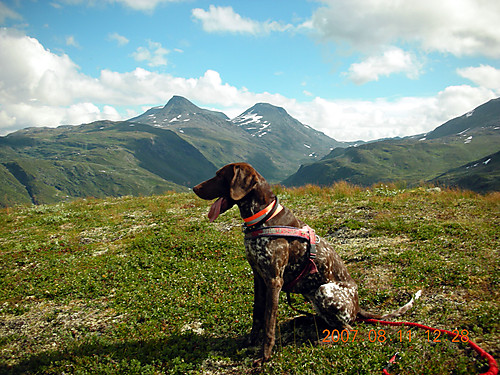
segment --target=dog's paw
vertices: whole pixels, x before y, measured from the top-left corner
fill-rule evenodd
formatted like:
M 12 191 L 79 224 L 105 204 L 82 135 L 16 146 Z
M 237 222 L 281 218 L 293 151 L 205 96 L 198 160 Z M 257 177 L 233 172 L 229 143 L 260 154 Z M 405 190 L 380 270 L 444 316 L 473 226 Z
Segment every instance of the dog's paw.
M 263 357 L 256 359 L 253 363 L 253 367 L 261 367 L 265 362 L 269 361 L 269 358 L 266 359 L 265 357 Z

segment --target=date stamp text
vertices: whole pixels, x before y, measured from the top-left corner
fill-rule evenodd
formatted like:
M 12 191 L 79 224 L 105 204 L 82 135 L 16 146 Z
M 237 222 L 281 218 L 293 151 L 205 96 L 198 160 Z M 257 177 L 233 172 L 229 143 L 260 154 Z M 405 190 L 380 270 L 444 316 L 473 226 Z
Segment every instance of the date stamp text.
M 452 331 L 453 335 L 449 336 L 445 335 L 439 330 L 426 330 L 421 333 L 417 334 L 417 331 L 407 330 L 403 330 L 401 329 L 395 332 L 387 331 L 383 329 L 374 330 L 374 329 L 369 330 L 367 335 L 359 333 L 359 331 L 354 329 L 344 329 L 340 331 L 336 329 L 330 330 L 326 329 L 321 332 L 325 335 L 321 342 L 326 343 L 366 342 L 378 342 L 382 343 L 387 342 L 410 342 L 416 339 L 426 340 L 430 342 L 438 343 L 447 340 L 457 343 L 467 343 L 469 340 L 469 332 L 464 329 L 460 331 L 456 329 Z

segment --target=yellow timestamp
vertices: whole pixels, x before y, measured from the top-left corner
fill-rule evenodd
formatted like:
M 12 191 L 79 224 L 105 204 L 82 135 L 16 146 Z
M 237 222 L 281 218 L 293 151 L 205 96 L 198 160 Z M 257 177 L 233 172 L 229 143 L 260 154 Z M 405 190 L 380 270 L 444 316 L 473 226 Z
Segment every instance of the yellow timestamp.
M 410 342 L 418 337 L 418 338 L 426 340 L 430 342 L 438 343 L 445 340 L 447 336 L 442 334 L 441 330 L 425 330 L 423 334 L 417 335 L 416 331 L 408 330 L 399 330 L 394 332 L 381 329 L 376 330 L 372 329 L 367 332 L 360 333 L 358 330 L 352 329 L 347 329 L 339 330 L 335 329 L 331 330 L 326 329 L 321 332 L 325 335 L 321 342 L 326 343 L 332 343 L 363 342 L 377 342 L 381 343 L 390 342 Z M 452 331 L 451 342 L 460 343 L 467 343 L 469 340 L 469 332 L 464 329 L 460 331 L 456 329 Z

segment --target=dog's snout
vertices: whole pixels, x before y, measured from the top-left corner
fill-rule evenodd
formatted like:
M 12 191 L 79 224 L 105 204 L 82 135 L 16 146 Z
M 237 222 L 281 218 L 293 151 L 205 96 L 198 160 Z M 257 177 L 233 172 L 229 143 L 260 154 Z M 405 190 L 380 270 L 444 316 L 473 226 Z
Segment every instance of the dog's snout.
M 197 184 L 199 185 L 194 186 L 192 189 L 195 194 L 199 197 L 201 197 L 202 184 Z

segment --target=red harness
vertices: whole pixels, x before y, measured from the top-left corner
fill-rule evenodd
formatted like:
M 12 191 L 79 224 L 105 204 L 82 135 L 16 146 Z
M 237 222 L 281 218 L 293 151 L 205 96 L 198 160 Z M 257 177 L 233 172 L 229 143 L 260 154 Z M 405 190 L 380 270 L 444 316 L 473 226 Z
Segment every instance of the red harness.
M 308 275 L 318 272 L 314 259 L 316 258 L 316 245 L 319 241 L 319 239 L 316 235 L 313 229 L 306 225 L 302 228 L 291 227 L 287 226 L 275 226 L 252 228 L 245 228 L 245 239 L 251 239 L 263 237 L 279 237 L 304 239 L 308 241 L 308 249 L 309 255 L 307 264 L 298 276 L 290 282 L 282 287 L 282 290 L 287 293 L 293 292 L 294 287 L 300 280 Z

